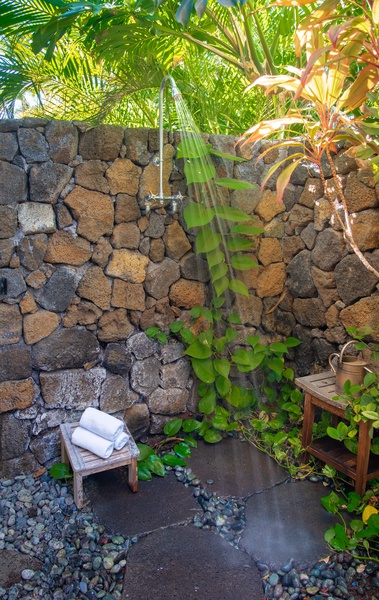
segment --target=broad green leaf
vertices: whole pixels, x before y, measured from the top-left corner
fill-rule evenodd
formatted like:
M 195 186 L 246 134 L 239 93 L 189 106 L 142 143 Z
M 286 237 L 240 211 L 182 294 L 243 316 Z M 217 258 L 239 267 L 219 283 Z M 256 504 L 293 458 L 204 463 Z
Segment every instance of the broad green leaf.
M 211 208 L 205 208 L 202 204 L 194 203 L 189 203 L 184 209 L 183 214 L 186 224 L 188 228 L 197 227 L 201 227 L 211 222 L 215 214 L 214 210 Z
M 206 183 L 212 179 L 216 173 L 216 169 L 213 165 L 209 164 L 198 158 L 193 158 L 195 159 L 186 160 L 184 167 L 184 173 L 186 177 L 187 186 L 193 183 Z
M 213 363 L 215 371 L 222 376 L 226 378 L 229 376 L 230 368 L 231 366 L 229 360 L 226 358 L 215 358 Z
M 191 435 L 185 435 L 184 437 L 183 435 L 184 442 L 190 447 L 197 448 L 197 440 Z
M 299 339 L 291 337 L 287 337 L 289 338 L 286 338 L 285 343 L 288 348 L 293 347 L 295 347 L 301 344 L 302 343 Z
M 222 240 L 221 234 L 217 232 L 214 232 L 210 226 L 206 226 L 200 230 L 196 238 L 196 244 L 195 242 L 196 250 L 196 254 L 203 253 L 207 253 L 218 248 L 218 247 Z
M 284 365 L 283 361 L 279 358 L 273 358 L 268 361 L 268 367 L 276 373 L 280 375 L 283 371 L 284 369 Z
M 225 260 L 225 255 L 222 251 L 218 250 L 214 250 L 212 251 L 207 253 L 207 256 L 206 256 L 209 268 L 210 268 L 220 263 Z
M 206 421 L 204 420 L 199 427 L 197 431 L 197 432 L 200 437 L 204 437 L 205 433 L 210 429 L 210 424 Z
M 234 385 L 233 384 L 231 390 L 227 396 L 228 402 L 233 406 L 240 409 L 249 406 L 251 402 L 252 397 L 247 390 Z
M 214 155 L 221 158 L 234 161 L 237 162 L 246 162 L 246 159 L 227 153 L 215 150 L 211 148 L 210 150 L 209 148 L 209 154 Z
M 284 353 L 288 351 L 287 345 L 284 344 L 280 342 L 276 342 L 272 344 L 268 347 L 274 352 L 277 353 Z
M 225 301 L 225 299 L 223 298 L 213 298 L 212 300 L 212 304 L 216 310 L 220 308 L 224 305 Z
M 183 353 L 187 355 L 196 359 L 207 359 L 212 355 L 212 351 L 209 345 L 201 343 L 199 340 L 195 340 Z
M 227 319 L 228 322 L 232 324 L 240 324 L 242 323 L 240 318 L 238 314 L 236 313 L 230 313 Z
M 287 438 L 287 434 L 283 432 L 278 432 L 274 437 L 274 441 L 273 445 L 274 447 L 283 444 L 283 442 L 285 442 Z
M 329 437 L 336 440 L 341 441 L 341 438 L 339 433 L 336 428 L 332 427 L 327 427 L 327 433 Z
M 216 379 L 215 383 L 218 394 L 222 397 L 225 397 L 229 392 L 231 388 L 231 383 L 229 379 L 224 377 L 220 375 Z
M 252 218 L 246 213 L 236 208 L 228 206 L 216 206 L 214 210 L 217 216 L 225 220 L 237 222 L 243 222 L 247 221 Z
M 151 455 L 146 459 L 145 464 L 150 471 L 159 476 L 163 477 L 165 474 L 165 470 L 164 465 L 159 457 L 155 455 Z
M 200 422 L 195 419 L 187 419 L 183 421 L 183 423 L 182 428 L 184 432 L 188 433 L 193 431 L 197 429 L 200 425 Z
M 239 270 L 247 270 L 256 267 L 260 266 L 259 265 L 249 257 L 245 255 L 232 255 L 231 258 L 231 264 L 234 269 Z
M 213 361 L 208 359 L 202 360 L 197 359 L 192 357 L 191 363 L 195 373 L 199 380 L 209 384 L 213 383 L 215 380 L 215 374 L 213 366 Z
M 201 398 L 198 404 L 198 409 L 203 413 L 207 415 L 211 414 L 214 410 L 216 405 L 216 392 L 213 388 L 208 391 L 206 395 Z
M 217 296 L 220 296 L 228 289 L 229 285 L 229 280 L 227 277 L 223 277 L 223 278 L 216 280 L 213 285 L 214 285 L 214 289 Z
M 182 339 L 185 343 L 190 344 L 195 340 L 195 337 L 193 333 L 188 328 L 184 328 L 180 330 L 180 335 Z
M 192 136 L 184 139 L 180 141 L 177 147 L 177 159 L 182 158 L 190 159 L 191 158 L 201 158 L 209 154 L 209 149 L 202 139 L 197 136 Z
M 183 459 L 176 455 L 172 454 L 165 454 L 162 458 L 162 462 L 170 466 L 187 466 L 187 464 Z
M 367 419 L 376 421 L 379 420 L 379 413 L 372 411 L 368 410 L 366 411 L 362 411 L 362 415 L 367 418 Z
M 235 190 L 256 189 L 259 187 L 255 184 L 252 184 L 247 182 L 236 179 L 228 178 L 216 178 L 214 181 L 217 185 L 231 189 Z M 230 219 L 233 220 L 238 220 L 236 219 Z M 248 220 L 247 218 L 243 220 Z
M 216 443 L 220 441 L 221 441 L 222 437 L 217 431 L 213 430 L 207 430 L 203 437 L 206 442 L 211 443 Z
M 363 381 L 365 387 L 369 387 L 374 383 L 376 382 L 378 377 L 376 373 L 370 372 L 369 372 L 365 375 L 364 379 L 364 383 Z
M 226 245 L 227 249 L 232 252 L 250 249 L 254 244 L 255 243 L 245 238 L 234 237 L 227 240 Z
M 177 333 L 183 328 L 184 324 L 185 323 L 180 321 L 177 321 L 170 323 L 169 327 L 171 332 L 173 333 Z
M 174 450 L 178 456 L 182 458 L 186 458 L 191 456 L 191 451 L 189 447 L 186 443 L 182 442 L 174 446 Z
M 249 225 L 233 225 L 230 230 L 231 233 L 243 234 L 248 235 L 258 235 L 264 232 L 264 229 L 257 227 Z
M 177 419 L 173 419 L 167 423 L 164 427 L 164 434 L 170 437 L 176 435 L 181 428 L 182 426 L 183 420 L 179 418 L 175 418 Z
M 246 286 L 243 282 L 237 279 L 231 279 L 229 283 L 229 289 L 234 292 L 247 297 L 249 296 L 248 288 Z
M 140 453 L 138 459 L 138 461 L 143 461 L 149 457 L 150 456 L 154 454 L 154 450 L 149 446 L 145 444 L 138 443 L 137 446 Z
M 228 266 L 223 262 L 214 266 L 210 269 L 212 281 L 213 283 L 218 280 L 226 276 L 226 275 L 228 271 Z
M 49 472 L 50 476 L 56 479 L 70 478 L 74 477 L 70 470 L 70 466 L 68 464 L 64 463 L 55 463 L 49 470 Z
M 238 336 L 238 332 L 233 328 L 229 327 L 228 326 L 225 332 L 225 337 L 228 343 L 229 343 L 234 340 Z
M 138 479 L 142 481 L 148 481 L 152 479 L 152 475 L 150 469 L 143 463 L 138 463 Z
M 159 331 L 156 335 L 157 340 L 161 343 L 164 344 L 168 343 L 167 342 L 167 336 L 165 332 L 161 331 Z
M 190 314 L 191 316 L 196 319 L 200 316 L 202 311 L 202 307 L 200 306 L 196 306 L 192 308 L 191 307 Z
M 153 338 L 159 331 L 160 333 L 160 328 L 158 327 L 151 327 L 145 330 L 146 335 L 150 338 Z
M 213 427 L 220 430 L 225 431 L 227 430 L 229 425 L 228 421 L 225 417 L 221 416 L 215 416 L 212 420 L 211 422 Z

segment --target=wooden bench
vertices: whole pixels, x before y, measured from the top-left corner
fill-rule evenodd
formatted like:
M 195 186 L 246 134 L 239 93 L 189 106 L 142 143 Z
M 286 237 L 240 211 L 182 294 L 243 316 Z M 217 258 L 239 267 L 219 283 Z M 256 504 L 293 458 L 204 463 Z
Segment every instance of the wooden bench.
M 355 481 L 355 491 L 362 496 L 365 492 L 367 481 L 379 476 L 379 457 L 370 454 L 371 439 L 370 434 L 371 423 L 359 421 L 358 450 L 357 455 L 347 450 L 343 443 L 335 440 L 328 436 L 312 441 L 312 434 L 316 408 L 332 413 L 332 423 L 335 427 L 339 420 L 344 419 L 346 404 L 332 398 L 337 395 L 335 388 L 335 377 L 332 371 L 324 373 L 311 375 L 295 379 L 295 384 L 305 391 L 304 416 L 302 443 L 304 450 L 302 458 L 303 463 L 307 463 L 310 454 L 340 471 Z
M 140 453 L 131 435 L 126 445 L 121 450 L 114 450 L 109 458 L 105 459 L 99 457 L 92 453 L 73 444 L 71 440 L 73 432 L 79 425 L 79 422 L 60 425 L 61 437 L 61 461 L 71 466 L 73 472 L 74 494 L 74 499 L 77 507 L 82 509 L 83 503 L 83 488 L 82 481 L 84 476 L 124 466 L 128 466 L 128 482 L 129 486 L 133 492 L 138 492 L 137 458 Z M 126 428 L 126 433 L 129 433 Z

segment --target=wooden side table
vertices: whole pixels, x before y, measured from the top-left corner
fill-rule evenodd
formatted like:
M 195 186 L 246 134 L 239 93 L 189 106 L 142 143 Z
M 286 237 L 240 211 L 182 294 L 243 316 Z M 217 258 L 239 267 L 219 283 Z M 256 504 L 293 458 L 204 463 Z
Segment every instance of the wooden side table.
M 73 432 L 79 425 L 79 422 L 60 425 L 61 437 L 61 461 L 71 466 L 73 472 L 74 494 L 75 505 L 80 509 L 83 505 L 83 488 L 82 481 L 84 476 L 123 466 L 128 466 L 128 484 L 133 492 L 138 492 L 137 458 L 140 453 L 131 435 L 129 441 L 122 449 L 113 451 L 109 458 L 105 459 L 99 457 L 91 452 L 72 444 L 71 440 Z
M 370 454 L 371 440 L 369 434 L 371 423 L 360 421 L 358 439 L 358 454 L 356 455 L 346 449 L 344 444 L 333 439 L 328 436 L 312 441 L 312 433 L 315 416 L 315 409 L 319 408 L 332 414 L 332 422 L 334 426 L 342 418 L 347 404 L 332 399 L 336 394 L 334 373 L 329 372 L 306 376 L 295 379 L 296 385 L 305 391 L 304 416 L 302 443 L 304 450 L 302 458 L 303 463 L 308 462 L 309 453 L 340 471 L 355 481 L 355 491 L 362 496 L 365 492 L 367 481 L 379 476 L 379 457 Z

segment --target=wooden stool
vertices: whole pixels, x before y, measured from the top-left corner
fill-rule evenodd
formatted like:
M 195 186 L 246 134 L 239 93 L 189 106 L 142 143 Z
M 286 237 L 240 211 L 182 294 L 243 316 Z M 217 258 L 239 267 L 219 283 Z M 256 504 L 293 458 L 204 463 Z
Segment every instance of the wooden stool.
M 328 436 L 312 441 L 312 433 L 316 407 L 327 411 L 332 414 L 332 422 L 335 427 L 339 420 L 345 418 L 346 403 L 331 399 L 338 394 L 335 389 L 335 377 L 332 371 L 324 373 L 311 375 L 295 379 L 295 384 L 305 391 L 304 418 L 302 440 L 304 451 L 302 458 L 303 463 L 308 462 L 309 453 L 340 471 L 355 481 L 355 491 L 360 495 L 364 494 L 366 487 L 367 481 L 379 476 L 379 457 L 370 454 L 371 439 L 369 434 L 371 426 L 369 422 L 359 421 L 358 448 L 358 454 L 356 455 L 346 449 L 343 443 L 333 439 Z
M 60 425 L 61 435 L 61 462 L 71 465 L 73 473 L 74 485 L 74 497 L 75 503 L 78 508 L 82 508 L 83 504 L 83 488 L 82 481 L 84 476 L 112 469 L 123 466 L 128 466 L 128 482 L 129 486 L 133 492 L 138 492 L 137 458 L 140 453 L 132 437 L 126 427 L 125 428 L 130 437 L 127 443 L 122 449 L 113 451 L 109 458 L 105 459 L 99 457 L 91 452 L 72 444 L 71 440 L 73 432 L 79 425 L 79 422 Z

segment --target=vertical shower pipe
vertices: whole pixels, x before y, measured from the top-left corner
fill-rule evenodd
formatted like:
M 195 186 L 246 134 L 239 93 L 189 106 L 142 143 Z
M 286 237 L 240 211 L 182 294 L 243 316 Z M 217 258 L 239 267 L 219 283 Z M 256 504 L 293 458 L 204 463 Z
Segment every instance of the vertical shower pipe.
M 172 89 L 172 95 L 173 99 L 181 96 L 181 94 L 175 82 L 175 81 L 171 75 L 166 75 L 163 80 L 160 87 L 159 100 L 159 200 L 163 205 L 164 201 L 163 180 L 163 165 L 164 161 L 163 156 L 163 100 L 164 89 L 167 81 L 170 81 Z

